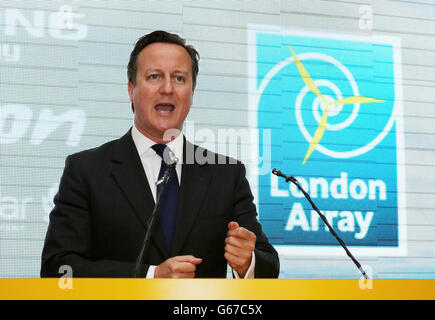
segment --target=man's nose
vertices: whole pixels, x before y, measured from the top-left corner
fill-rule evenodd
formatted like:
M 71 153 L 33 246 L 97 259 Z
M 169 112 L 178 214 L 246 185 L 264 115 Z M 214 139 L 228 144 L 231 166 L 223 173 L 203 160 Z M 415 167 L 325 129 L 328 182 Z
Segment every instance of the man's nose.
M 161 93 L 164 94 L 169 94 L 173 92 L 173 84 L 170 77 L 166 77 L 162 83 L 160 90 Z

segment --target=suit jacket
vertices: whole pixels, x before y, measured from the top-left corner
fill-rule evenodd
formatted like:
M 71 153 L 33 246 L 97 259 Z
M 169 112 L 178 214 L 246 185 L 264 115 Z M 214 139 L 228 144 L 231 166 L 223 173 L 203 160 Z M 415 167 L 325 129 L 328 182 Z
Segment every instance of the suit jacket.
M 68 265 L 72 267 L 74 277 L 133 277 L 136 259 L 143 244 L 147 223 L 154 206 L 154 200 L 139 156 L 133 141 L 130 131 L 122 137 L 98 147 L 68 156 L 58 192 L 54 199 L 55 206 L 50 215 L 50 220 L 42 254 L 41 277 L 58 277 L 60 265 Z M 223 256 L 228 223 L 233 220 L 257 235 L 256 252 L 255 277 L 277 278 L 279 271 L 279 262 L 277 252 L 269 243 L 256 217 L 256 209 L 243 165 L 233 159 L 221 156 L 191 144 L 185 140 L 179 204 L 172 251 L 167 251 L 159 218 L 156 219 L 148 250 L 140 274 L 145 277 L 149 265 L 158 265 L 170 257 L 189 254 L 203 259 L 195 273 L 196 277 L 218 278 L 226 276 L 227 262 Z M 192 155 L 192 151 L 197 155 L 203 155 L 209 161 L 197 161 L 186 163 L 186 156 Z

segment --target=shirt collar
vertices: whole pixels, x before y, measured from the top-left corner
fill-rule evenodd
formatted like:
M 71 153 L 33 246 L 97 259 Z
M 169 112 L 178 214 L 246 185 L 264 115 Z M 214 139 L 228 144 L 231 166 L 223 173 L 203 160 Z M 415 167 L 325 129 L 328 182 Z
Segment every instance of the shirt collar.
M 140 156 L 148 152 L 155 152 L 151 147 L 156 143 L 141 133 L 136 127 L 134 123 L 131 132 L 133 141 Z M 173 140 L 166 144 L 174 154 L 179 160 L 179 163 L 181 163 L 183 158 L 183 145 L 184 143 L 183 134 L 180 134 Z

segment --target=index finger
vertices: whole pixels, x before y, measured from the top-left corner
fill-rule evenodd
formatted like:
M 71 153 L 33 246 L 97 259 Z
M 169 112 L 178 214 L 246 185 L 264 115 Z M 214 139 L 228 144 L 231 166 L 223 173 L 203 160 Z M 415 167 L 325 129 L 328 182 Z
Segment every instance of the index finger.
M 230 230 L 227 232 L 227 236 L 231 236 L 244 239 L 252 239 L 256 238 L 255 234 L 247 229 L 243 227 L 238 227 L 238 228 Z

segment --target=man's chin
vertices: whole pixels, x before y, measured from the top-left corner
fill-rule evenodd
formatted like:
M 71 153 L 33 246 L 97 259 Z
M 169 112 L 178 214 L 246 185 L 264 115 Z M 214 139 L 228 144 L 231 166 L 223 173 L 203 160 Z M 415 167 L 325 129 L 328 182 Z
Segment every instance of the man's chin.
M 176 138 L 177 137 L 181 134 L 181 129 L 180 129 L 173 127 L 169 127 L 171 128 L 166 128 L 162 131 L 161 132 L 161 137 L 163 141 L 169 142 Z

